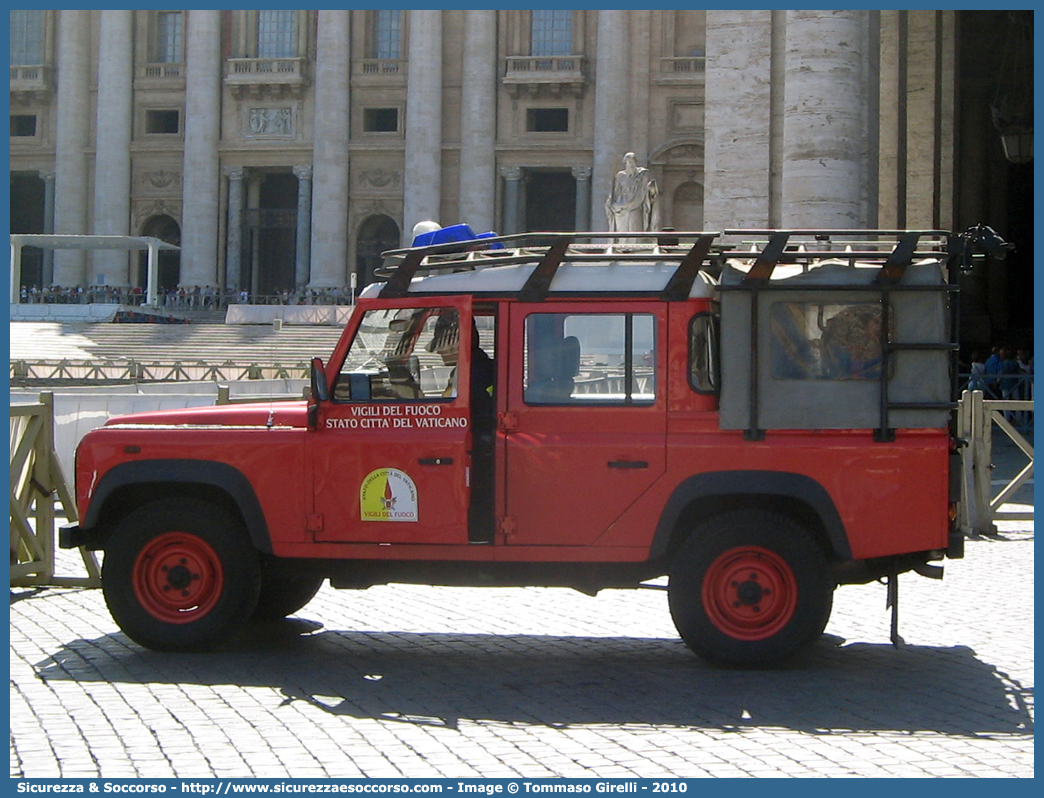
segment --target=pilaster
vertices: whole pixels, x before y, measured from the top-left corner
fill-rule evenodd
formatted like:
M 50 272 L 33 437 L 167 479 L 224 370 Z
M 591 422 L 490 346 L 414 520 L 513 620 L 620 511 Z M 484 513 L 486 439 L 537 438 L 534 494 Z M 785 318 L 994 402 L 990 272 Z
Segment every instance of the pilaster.
M 295 255 L 295 288 L 302 290 L 307 286 L 309 278 L 312 194 L 312 175 L 313 171 L 311 166 L 295 166 L 292 171 L 298 179 L 297 228 Z
M 494 229 L 496 173 L 495 128 L 490 116 L 490 110 L 496 108 L 496 10 L 466 10 L 464 28 L 468 33 L 468 42 L 463 54 L 463 82 L 461 100 L 461 135 L 459 209 L 460 221 L 468 223 L 478 232 Z
M 99 49 L 104 55 L 99 62 L 97 123 L 97 147 L 95 161 L 94 212 L 93 233 L 101 235 L 127 235 L 129 231 L 131 170 L 130 151 L 132 119 L 133 49 L 133 10 L 102 10 L 101 15 Z M 123 287 L 129 286 L 128 252 L 119 250 L 97 250 L 92 253 L 92 283 Z
M 312 214 L 310 234 L 310 288 L 330 288 L 346 284 L 348 256 L 349 138 L 350 12 L 346 10 L 320 10 L 318 18 L 315 87 L 316 97 L 322 99 L 315 103 L 313 162 L 316 167 L 312 183 Z
M 89 142 L 90 14 L 84 10 L 63 10 L 58 12 L 59 25 L 58 42 L 58 71 L 62 78 L 58 82 L 56 107 L 62 111 L 57 114 L 54 225 L 55 234 L 84 234 L 88 232 L 87 220 L 88 172 L 85 151 Z M 86 282 L 85 252 L 74 250 L 55 250 L 53 282 L 66 287 L 84 286 Z
M 183 198 L 183 221 L 180 284 L 187 286 L 217 284 L 220 158 L 218 151 L 220 123 L 221 53 L 221 12 L 216 10 L 191 10 L 187 12 L 186 49 L 186 91 Z
M 415 223 L 425 220 L 439 221 L 441 192 L 442 92 L 442 10 L 415 10 L 408 11 L 409 25 L 409 75 L 405 121 L 405 170 L 407 190 L 404 195 L 402 236 L 407 245 Z

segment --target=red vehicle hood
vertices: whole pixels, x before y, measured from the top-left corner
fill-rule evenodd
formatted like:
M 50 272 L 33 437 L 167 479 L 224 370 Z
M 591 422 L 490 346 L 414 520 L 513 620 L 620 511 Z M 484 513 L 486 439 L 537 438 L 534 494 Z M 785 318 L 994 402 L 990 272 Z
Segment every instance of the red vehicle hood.
M 117 416 L 108 420 L 105 426 L 142 425 L 208 427 L 307 427 L 307 403 L 303 400 L 291 401 L 276 401 L 153 411 Z

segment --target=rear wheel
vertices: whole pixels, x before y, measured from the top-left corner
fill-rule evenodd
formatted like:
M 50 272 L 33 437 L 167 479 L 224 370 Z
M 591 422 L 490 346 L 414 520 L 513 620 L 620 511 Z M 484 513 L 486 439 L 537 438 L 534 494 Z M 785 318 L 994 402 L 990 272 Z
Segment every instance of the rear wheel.
M 149 649 L 169 651 L 193 651 L 210 649 L 230 638 L 232 631 L 252 614 L 258 599 L 260 568 L 257 554 L 239 520 L 213 503 L 195 499 L 164 499 L 145 505 L 128 515 L 115 529 L 107 547 L 102 568 L 103 593 L 112 616 L 130 638 Z
M 695 530 L 676 555 L 670 571 L 669 603 L 674 623 L 688 647 L 705 659 L 716 664 L 734 666 L 769 666 L 783 663 L 823 633 L 830 614 L 834 585 L 824 553 L 805 528 L 787 517 L 761 510 L 742 510 L 718 516 Z

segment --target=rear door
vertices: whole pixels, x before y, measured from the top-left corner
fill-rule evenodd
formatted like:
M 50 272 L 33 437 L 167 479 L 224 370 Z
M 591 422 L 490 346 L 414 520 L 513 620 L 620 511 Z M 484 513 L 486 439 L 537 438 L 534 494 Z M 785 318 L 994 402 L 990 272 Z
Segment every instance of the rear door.
M 515 304 L 510 309 L 511 352 L 517 355 L 509 365 L 508 412 L 502 425 L 506 451 L 506 489 L 507 542 L 516 545 L 591 545 L 665 472 L 666 405 L 663 381 L 666 335 L 666 306 L 660 302 Z

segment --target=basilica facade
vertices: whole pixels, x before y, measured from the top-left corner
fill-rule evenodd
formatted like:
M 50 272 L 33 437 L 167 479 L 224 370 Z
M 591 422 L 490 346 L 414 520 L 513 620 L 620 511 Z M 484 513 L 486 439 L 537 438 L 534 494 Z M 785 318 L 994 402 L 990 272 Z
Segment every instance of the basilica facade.
M 1010 236 L 1033 234 L 1018 200 L 1031 182 L 1032 167 L 1008 162 L 989 117 L 995 77 L 988 54 L 1000 52 L 1013 21 L 1002 12 L 908 11 L 484 10 L 66 10 L 11 12 L 11 231 L 151 235 L 181 246 L 160 264 L 163 287 L 205 286 L 257 295 L 368 284 L 384 250 L 408 243 L 414 223 L 429 219 L 501 232 L 608 229 L 604 206 L 624 154 L 631 151 L 658 183 L 660 226 L 691 230 L 745 227 L 954 229 L 984 221 Z M 126 253 L 58 251 L 23 265 L 23 281 L 37 285 L 134 286 L 144 281 L 142 264 Z M 1012 325 L 1010 273 L 988 265 L 967 286 L 964 311 L 971 324 Z

